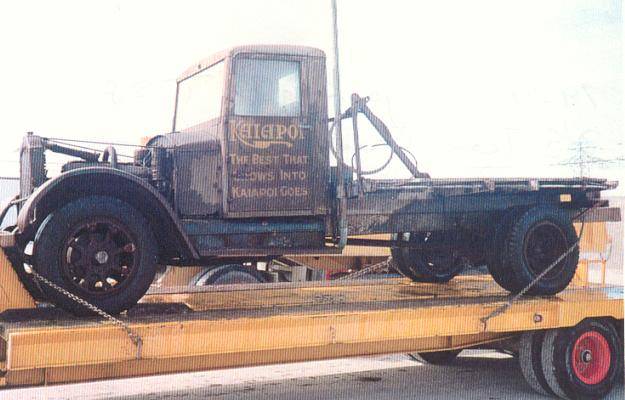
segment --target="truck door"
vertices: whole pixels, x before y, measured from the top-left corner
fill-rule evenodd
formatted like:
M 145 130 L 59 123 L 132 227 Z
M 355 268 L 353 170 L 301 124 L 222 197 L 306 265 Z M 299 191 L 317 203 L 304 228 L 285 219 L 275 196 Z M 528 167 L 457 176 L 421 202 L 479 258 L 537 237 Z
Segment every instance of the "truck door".
M 327 133 L 320 134 L 325 118 L 312 100 L 318 98 L 311 91 L 310 77 L 319 67 L 315 61 L 305 56 L 239 54 L 232 59 L 232 76 L 224 146 L 226 167 L 225 214 L 230 217 L 317 215 L 326 213 L 327 169 Z

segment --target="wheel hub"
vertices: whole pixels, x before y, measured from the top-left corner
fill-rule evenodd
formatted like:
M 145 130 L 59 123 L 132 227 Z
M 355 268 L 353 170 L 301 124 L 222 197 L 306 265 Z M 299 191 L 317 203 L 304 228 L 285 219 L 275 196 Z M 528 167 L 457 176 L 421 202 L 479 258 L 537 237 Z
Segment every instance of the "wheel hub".
M 527 261 L 529 268 L 537 275 L 543 272 L 563 254 L 568 248 L 564 232 L 557 226 L 550 222 L 542 222 L 533 227 L 527 234 L 524 241 L 524 256 Z M 546 274 L 545 279 L 549 279 L 558 275 L 566 264 L 568 258 L 567 257 L 559 261 L 557 265 Z
M 96 252 L 95 256 L 95 260 L 100 264 L 105 264 L 108 262 L 109 258 L 109 256 L 107 252 L 103 250 Z
M 595 385 L 600 383 L 607 377 L 611 364 L 611 353 L 609 344 L 605 337 L 598 332 L 594 331 L 583 333 L 576 341 L 572 350 L 573 370 L 577 378 L 587 385 Z
M 586 350 L 581 353 L 581 357 L 582 362 L 586 363 L 590 363 L 592 360 L 592 353 L 590 350 Z
M 62 253 L 62 269 L 66 280 L 90 294 L 108 294 L 119 290 L 133 272 L 138 262 L 135 243 L 131 234 L 124 226 L 115 220 L 107 218 L 96 218 L 77 225 L 67 238 L 66 245 Z

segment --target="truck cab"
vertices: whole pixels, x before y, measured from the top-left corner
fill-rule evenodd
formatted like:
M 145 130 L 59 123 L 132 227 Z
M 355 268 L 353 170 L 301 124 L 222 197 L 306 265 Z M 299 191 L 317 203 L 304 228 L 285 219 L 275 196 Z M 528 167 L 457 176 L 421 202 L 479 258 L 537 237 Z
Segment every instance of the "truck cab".
M 178 79 L 173 133 L 152 141 L 150 145 L 159 144 L 173 147 L 175 209 L 184 218 L 203 218 L 213 216 L 232 218 L 306 216 L 325 216 L 331 207 L 328 180 L 329 175 L 325 59 L 324 52 L 313 48 L 286 46 L 248 46 L 234 48 L 203 61 L 185 71 Z

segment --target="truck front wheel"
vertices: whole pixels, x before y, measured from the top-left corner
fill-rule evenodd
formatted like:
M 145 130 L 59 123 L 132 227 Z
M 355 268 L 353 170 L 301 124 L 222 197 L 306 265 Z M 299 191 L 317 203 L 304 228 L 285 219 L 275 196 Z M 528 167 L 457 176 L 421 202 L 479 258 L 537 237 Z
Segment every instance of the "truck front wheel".
M 154 236 L 147 221 L 139 212 L 127 204 L 115 198 L 102 196 L 89 196 L 74 201 L 55 211 L 46 218 L 40 227 L 35 238 L 33 250 L 33 267 L 40 274 L 55 284 L 101 309 L 109 313 L 116 314 L 133 306 L 146 292 L 155 276 L 157 260 L 157 248 Z M 78 315 L 89 315 L 90 311 L 64 294 L 47 285 L 42 285 L 46 295 L 55 304 L 68 311 Z

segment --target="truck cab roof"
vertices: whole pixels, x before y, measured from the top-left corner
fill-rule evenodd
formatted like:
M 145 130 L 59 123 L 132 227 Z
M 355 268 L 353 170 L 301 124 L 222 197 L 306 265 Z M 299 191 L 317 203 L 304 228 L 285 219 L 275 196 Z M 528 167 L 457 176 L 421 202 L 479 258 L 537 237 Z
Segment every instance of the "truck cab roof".
M 274 54 L 300 56 L 317 57 L 325 57 L 325 53 L 321 50 L 313 47 L 289 45 L 242 45 L 226 49 L 212 55 L 192 65 L 188 68 L 177 78 L 177 82 L 182 81 L 198 73 L 224 59 L 235 57 L 238 53 Z

